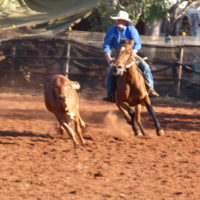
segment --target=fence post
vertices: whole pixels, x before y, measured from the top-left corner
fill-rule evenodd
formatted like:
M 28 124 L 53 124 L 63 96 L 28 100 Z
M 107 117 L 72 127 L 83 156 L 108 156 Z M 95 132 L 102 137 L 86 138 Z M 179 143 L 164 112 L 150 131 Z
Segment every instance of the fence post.
M 14 86 L 15 82 L 15 79 L 14 81 L 15 78 L 15 74 L 16 76 L 15 71 L 16 71 L 15 67 L 15 63 L 16 49 L 15 42 L 11 42 L 11 61 L 10 76 L 10 80 L 11 86 Z
M 67 58 L 65 70 L 65 75 L 67 78 L 69 73 L 69 69 L 70 55 L 70 49 L 71 47 L 70 42 L 68 42 L 67 47 L 67 56 L 66 54 Z
M 178 75 L 177 86 L 176 95 L 179 96 L 180 94 L 181 79 L 182 77 L 182 66 L 184 51 L 184 46 L 182 46 L 180 47 L 180 51 L 179 56 L 180 54 L 179 61 L 180 65 L 178 67 Z

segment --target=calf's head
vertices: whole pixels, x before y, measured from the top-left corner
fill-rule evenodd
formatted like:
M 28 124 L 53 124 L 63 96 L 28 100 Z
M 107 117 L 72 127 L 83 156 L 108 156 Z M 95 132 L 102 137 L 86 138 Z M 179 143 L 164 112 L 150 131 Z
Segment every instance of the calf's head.
M 52 84 L 54 96 L 56 100 L 56 102 L 59 108 L 63 111 L 67 113 L 71 111 L 69 110 L 72 105 L 74 105 L 74 101 L 76 101 L 76 91 L 73 89 L 78 89 L 80 88 L 80 84 L 78 82 L 74 81 L 70 81 L 56 80 L 57 81 Z

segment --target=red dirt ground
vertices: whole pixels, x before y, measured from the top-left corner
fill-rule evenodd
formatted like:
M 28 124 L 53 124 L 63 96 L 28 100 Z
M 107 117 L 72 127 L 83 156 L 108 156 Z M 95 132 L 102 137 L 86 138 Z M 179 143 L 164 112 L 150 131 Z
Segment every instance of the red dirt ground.
M 1 161 L 0 174 L 0 200 L 122 200 L 200 200 L 200 103 L 185 103 L 175 99 L 165 99 L 159 98 L 153 102 L 154 107 L 166 135 L 161 137 L 156 136 L 151 119 L 144 109 L 143 116 L 144 125 L 149 136 L 143 137 L 135 137 L 131 129 L 114 104 L 103 102 L 99 96 L 88 99 L 81 95 L 81 114 L 88 126 L 84 134 L 88 144 L 86 148 L 74 149 L 72 142 L 67 135 L 61 136 L 57 131 L 57 123 L 53 115 L 45 109 L 42 93 L 38 92 L 22 93 L 2 92 L 0 96 L 0 157 Z

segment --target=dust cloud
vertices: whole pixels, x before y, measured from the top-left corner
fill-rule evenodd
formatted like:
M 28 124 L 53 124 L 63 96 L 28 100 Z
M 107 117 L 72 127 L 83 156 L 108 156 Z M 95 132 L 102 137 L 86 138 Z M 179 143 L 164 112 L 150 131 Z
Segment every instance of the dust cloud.
M 118 117 L 115 113 L 111 111 L 107 113 L 104 119 L 104 123 L 106 128 L 106 134 L 118 137 L 123 139 L 127 139 L 129 137 L 133 134 L 133 132 L 130 126 L 127 124 L 125 119 L 123 118 Z

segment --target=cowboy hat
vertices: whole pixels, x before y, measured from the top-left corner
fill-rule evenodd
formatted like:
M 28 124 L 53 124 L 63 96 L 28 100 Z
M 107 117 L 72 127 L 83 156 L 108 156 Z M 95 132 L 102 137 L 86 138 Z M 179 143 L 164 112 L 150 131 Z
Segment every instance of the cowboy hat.
M 122 20 L 126 21 L 130 24 L 132 24 L 131 18 L 130 20 L 129 18 L 129 14 L 127 12 L 120 10 L 117 15 L 118 16 L 111 16 L 110 18 L 114 20 Z

